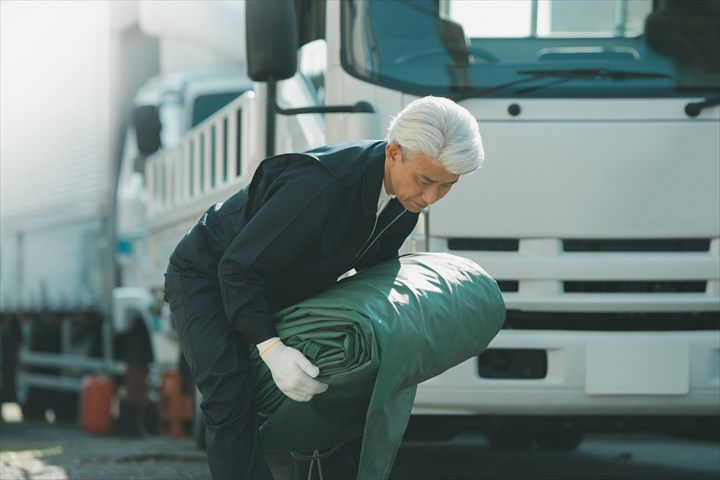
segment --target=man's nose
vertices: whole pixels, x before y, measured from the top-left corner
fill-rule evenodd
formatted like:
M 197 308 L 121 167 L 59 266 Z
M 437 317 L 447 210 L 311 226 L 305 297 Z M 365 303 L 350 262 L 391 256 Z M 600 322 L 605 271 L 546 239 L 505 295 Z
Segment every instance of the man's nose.
M 429 188 L 424 191 L 421 197 L 428 207 L 429 206 L 437 202 L 439 198 L 438 193 L 438 189 L 433 187 L 434 188 Z

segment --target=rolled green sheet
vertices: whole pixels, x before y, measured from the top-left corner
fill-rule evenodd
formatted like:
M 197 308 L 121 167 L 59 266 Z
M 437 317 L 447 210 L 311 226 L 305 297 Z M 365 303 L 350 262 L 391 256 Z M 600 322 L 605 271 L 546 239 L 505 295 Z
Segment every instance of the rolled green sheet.
M 302 351 L 320 370 L 319 380 L 329 384 L 327 392 L 314 396 L 311 402 L 296 402 L 286 397 L 276 388 L 269 371 L 254 347 L 250 349 L 255 368 L 256 408 L 269 416 L 260 429 L 264 449 L 267 453 L 286 452 L 303 452 L 327 448 L 363 436 L 358 478 L 365 480 L 388 478 L 410 416 L 417 385 L 482 352 L 498 332 L 505 319 L 505 307 L 498 285 L 485 271 L 469 259 L 445 253 L 415 253 L 369 268 L 343 280 L 330 289 L 314 297 L 277 312 L 276 325 L 279 335 L 287 345 Z

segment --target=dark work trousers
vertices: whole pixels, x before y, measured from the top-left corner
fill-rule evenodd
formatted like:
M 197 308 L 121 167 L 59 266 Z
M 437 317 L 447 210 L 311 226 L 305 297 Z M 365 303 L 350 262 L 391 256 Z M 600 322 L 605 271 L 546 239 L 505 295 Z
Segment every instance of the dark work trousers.
M 190 368 L 197 386 L 203 397 L 201 407 L 205 415 L 207 459 L 213 479 L 239 479 L 261 480 L 273 478 L 260 445 L 257 416 L 254 401 L 252 367 L 249 358 L 248 343 L 234 332 L 226 317 L 219 287 L 216 281 L 186 277 L 171 271 L 166 274 L 165 293 L 180 341 L 181 349 Z

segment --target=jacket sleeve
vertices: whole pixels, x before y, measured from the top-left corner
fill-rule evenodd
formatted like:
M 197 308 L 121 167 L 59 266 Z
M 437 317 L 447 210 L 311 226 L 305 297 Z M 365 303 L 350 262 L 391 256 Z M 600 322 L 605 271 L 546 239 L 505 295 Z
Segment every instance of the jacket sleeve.
M 269 274 L 283 268 L 314 242 L 318 242 L 324 225 L 328 207 L 323 190 L 314 182 L 290 181 L 277 188 L 262 205 L 230 244 L 220 261 L 218 271 L 220 286 L 226 314 L 232 327 L 250 341 L 256 344 L 277 335 L 267 301 L 264 278 Z

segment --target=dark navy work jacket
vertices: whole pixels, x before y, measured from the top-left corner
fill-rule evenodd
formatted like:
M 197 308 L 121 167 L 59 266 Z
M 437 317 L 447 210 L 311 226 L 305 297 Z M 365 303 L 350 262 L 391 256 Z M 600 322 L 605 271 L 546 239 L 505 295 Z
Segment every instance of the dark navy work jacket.
M 181 276 L 183 281 L 216 282 L 222 296 L 226 316 L 234 329 L 255 344 L 277 335 L 270 313 L 315 295 L 334 284 L 339 276 L 352 268 L 359 270 L 397 256 L 399 248 L 416 224 L 419 215 L 405 210 L 396 199 L 392 200 L 376 221 L 377 204 L 383 179 L 386 141 L 364 141 L 327 146 L 304 153 L 279 155 L 265 160 L 260 164 L 250 184 L 225 201 L 210 208 L 180 242 L 171 256 L 168 271 Z

